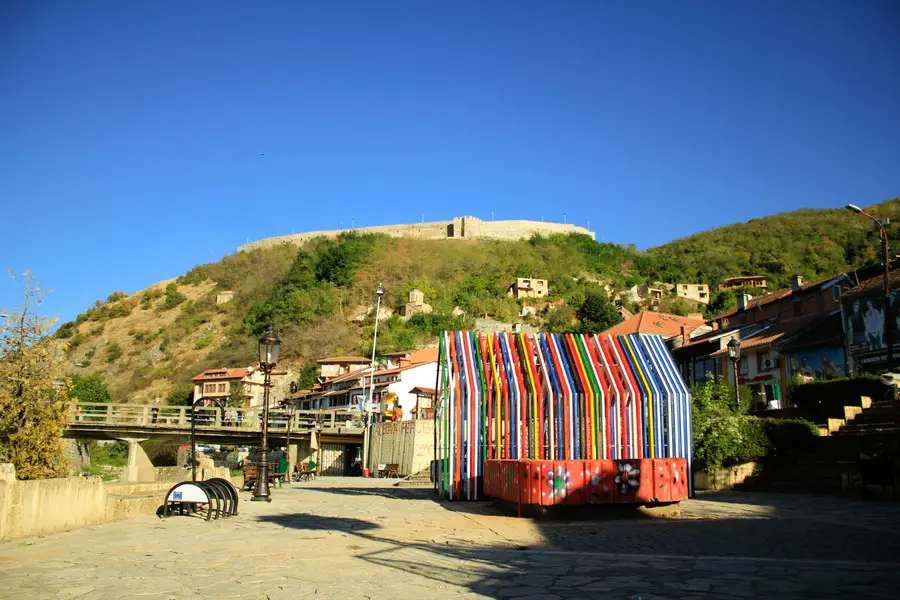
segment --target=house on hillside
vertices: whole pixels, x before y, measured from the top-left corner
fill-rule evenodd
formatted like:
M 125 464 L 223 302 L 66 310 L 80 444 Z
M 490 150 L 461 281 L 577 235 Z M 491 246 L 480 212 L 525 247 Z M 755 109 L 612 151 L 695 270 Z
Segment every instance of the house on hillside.
M 739 363 L 738 383 L 751 389 L 755 408 L 787 408 L 786 395 L 790 382 L 796 377 L 806 381 L 841 376 L 847 372 L 846 356 L 843 349 L 840 316 L 841 298 L 856 286 L 853 280 L 844 273 L 810 283 L 804 283 L 800 277 L 795 277 L 792 286 L 757 298 L 741 295 L 736 307 L 712 318 L 713 330 L 673 349 L 673 355 L 687 381 L 700 382 L 709 377 L 723 376 L 734 386 L 733 368 L 728 357 L 728 343 L 733 339 L 740 341 L 741 355 Z
M 407 320 L 415 314 L 429 314 L 433 312 L 433 309 L 431 305 L 426 303 L 425 300 L 424 293 L 417 288 L 415 288 L 409 292 L 408 300 L 402 310 L 402 319 Z
M 548 282 L 544 279 L 526 278 L 517 278 L 516 282 L 511 285 L 508 290 L 507 295 L 518 299 L 527 298 L 544 298 L 549 296 Z
M 408 365 L 436 361 L 438 357 L 438 347 L 432 347 L 419 350 L 411 350 L 388 353 L 383 355 L 385 360 L 384 363 L 385 368 L 394 368 L 408 366 Z
M 758 275 L 753 275 L 749 276 L 741 276 L 728 278 L 721 282 L 718 287 L 719 290 L 740 290 L 746 288 L 758 288 L 764 290 L 768 290 L 768 280 L 766 276 Z
M 322 380 L 328 380 L 351 372 L 357 370 L 362 367 L 370 365 L 370 359 L 356 356 L 337 356 L 324 358 L 317 361 L 320 367 L 320 373 L 319 375 Z
M 662 288 L 647 286 L 649 285 L 635 285 L 630 288 L 618 296 L 618 301 L 627 301 L 631 303 L 646 306 L 657 306 L 662 299 L 664 292 Z
M 412 410 L 417 407 L 418 398 L 416 388 L 433 388 L 437 375 L 437 348 L 421 351 L 416 359 L 417 353 L 411 352 L 407 358 L 399 359 L 404 362 L 403 366 L 384 368 L 376 370 L 373 378 L 371 368 L 366 367 L 332 379 L 321 384 L 312 390 L 300 392 L 292 397 L 300 410 L 345 410 L 360 412 L 365 410 L 365 401 L 374 383 L 372 413 L 381 416 L 384 401 L 390 393 L 399 403 L 404 413 L 404 420 L 412 419 L 414 414 Z M 413 359 L 422 361 L 412 363 Z M 430 354 L 431 360 L 426 360 Z
M 241 396 L 245 398 L 249 407 L 259 407 L 263 405 L 265 372 L 259 367 L 248 366 L 243 368 L 209 369 L 193 377 L 192 381 L 194 385 L 194 400 L 203 399 L 218 400 L 226 404 L 230 396 Z M 293 373 L 289 370 L 276 370 L 271 373 L 270 406 L 276 405 L 289 394 Z
M 676 297 L 683 299 L 704 304 L 708 304 L 710 300 L 709 290 L 709 286 L 705 284 L 690 284 L 680 283 L 675 285 Z
M 423 419 L 434 419 L 434 407 L 435 389 L 430 387 L 417 386 L 409 391 L 416 396 L 416 406 L 411 411 L 415 420 Z

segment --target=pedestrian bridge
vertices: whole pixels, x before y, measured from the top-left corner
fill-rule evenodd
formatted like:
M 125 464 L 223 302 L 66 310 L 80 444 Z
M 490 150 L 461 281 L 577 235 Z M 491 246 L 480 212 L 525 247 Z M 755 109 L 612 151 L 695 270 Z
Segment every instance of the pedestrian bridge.
M 183 440 L 189 437 L 193 418 L 197 442 L 236 445 L 256 445 L 260 437 L 262 418 L 262 408 L 226 408 L 224 412 L 214 407 L 198 407 L 192 411 L 190 406 L 162 406 L 158 408 L 149 405 L 75 402 L 70 405 L 65 437 L 79 439 L 164 439 Z M 338 410 L 324 411 L 295 411 L 292 416 L 286 409 L 269 409 L 268 437 L 271 445 L 285 445 L 289 429 L 292 441 L 308 440 L 312 431 L 318 434 L 321 443 L 362 443 L 363 426 L 358 413 Z

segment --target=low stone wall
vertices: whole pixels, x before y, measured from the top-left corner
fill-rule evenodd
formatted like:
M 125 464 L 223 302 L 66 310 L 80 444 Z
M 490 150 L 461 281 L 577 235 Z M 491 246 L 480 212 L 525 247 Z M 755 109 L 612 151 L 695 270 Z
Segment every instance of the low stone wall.
M 153 515 L 162 503 L 164 494 L 177 482 L 190 479 L 190 469 L 184 469 L 174 472 L 168 468 L 159 481 L 148 483 L 104 483 L 100 477 L 78 477 L 25 481 L 16 480 L 13 464 L 0 464 L 0 541 L 43 535 L 141 516 Z M 227 468 L 202 469 L 198 476 L 202 479 L 217 477 L 230 478 Z
M 699 471 L 694 473 L 694 484 L 696 489 L 701 490 L 710 490 L 714 491 L 721 490 L 730 489 L 741 483 L 754 472 L 756 466 L 756 462 L 751 462 L 726 468 L 722 468 L 711 471 Z

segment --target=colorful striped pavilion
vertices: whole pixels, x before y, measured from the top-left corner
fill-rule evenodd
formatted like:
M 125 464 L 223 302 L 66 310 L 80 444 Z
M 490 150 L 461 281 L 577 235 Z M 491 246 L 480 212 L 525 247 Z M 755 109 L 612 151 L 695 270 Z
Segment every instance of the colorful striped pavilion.
M 678 501 L 691 495 L 691 408 L 689 391 L 660 336 L 641 334 L 613 336 L 578 334 L 495 334 L 464 331 L 447 332 L 440 337 L 435 434 L 436 484 L 439 491 L 451 500 L 474 500 L 487 497 L 529 505 L 628 503 L 652 504 Z

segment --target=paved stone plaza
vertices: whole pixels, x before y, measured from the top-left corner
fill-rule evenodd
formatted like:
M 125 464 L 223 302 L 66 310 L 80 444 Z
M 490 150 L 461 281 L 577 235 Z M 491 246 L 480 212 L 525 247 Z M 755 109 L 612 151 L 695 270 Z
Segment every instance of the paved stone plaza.
M 242 502 L 239 516 L 210 523 L 195 517 L 143 518 L 45 537 L 0 544 L 0 598 L 132 598 L 291 598 L 340 599 L 408 598 L 418 600 L 454 597 L 489 598 L 606 598 L 635 600 L 713 598 L 896 598 L 900 583 L 900 515 L 897 505 L 826 497 L 736 493 L 702 494 L 665 518 L 618 512 L 597 518 L 535 521 L 506 516 L 486 503 L 451 504 L 435 502 L 429 490 L 403 490 L 375 480 L 325 478 L 275 490 L 272 504 Z

